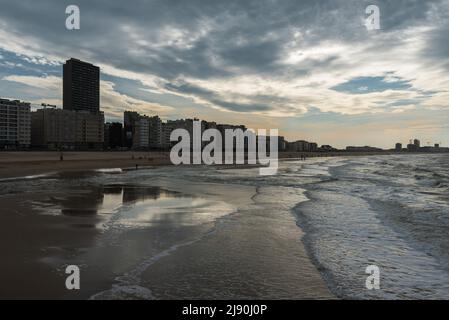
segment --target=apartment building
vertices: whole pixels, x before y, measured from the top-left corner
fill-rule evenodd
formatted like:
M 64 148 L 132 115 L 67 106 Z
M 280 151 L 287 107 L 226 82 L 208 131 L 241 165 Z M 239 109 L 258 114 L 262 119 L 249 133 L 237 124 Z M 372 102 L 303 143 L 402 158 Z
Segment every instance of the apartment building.
M 69 150 L 74 149 L 92 149 L 99 150 L 103 148 L 104 136 L 104 116 L 101 112 L 96 114 L 88 112 L 84 112 L 51 108 L 43 108 L 32 113 L 31 129 L 32 133 L 32 143 L 33 147 L 49 149 L 65 149 Z
M 11 148 L 29 148 L 31 141 L 31 110 L 30 103 L 24 102 L 17 100 L 0 99 L 0 148 L 4 149 Z

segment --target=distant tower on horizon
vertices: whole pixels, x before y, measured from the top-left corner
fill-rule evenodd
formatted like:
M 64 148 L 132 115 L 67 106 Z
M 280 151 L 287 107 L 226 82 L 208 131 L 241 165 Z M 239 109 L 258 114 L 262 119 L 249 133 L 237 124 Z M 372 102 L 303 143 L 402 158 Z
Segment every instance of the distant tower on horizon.
M 419 149 L 420 147 L 420 140 L 416 139 L 414 139 L 413 143 L 416 148 Z
M 93 113 L 100 113 L 100 68 L 89 63 L 77 59 L 71 58 L 63 65 L 63 110 L 86 111 Z

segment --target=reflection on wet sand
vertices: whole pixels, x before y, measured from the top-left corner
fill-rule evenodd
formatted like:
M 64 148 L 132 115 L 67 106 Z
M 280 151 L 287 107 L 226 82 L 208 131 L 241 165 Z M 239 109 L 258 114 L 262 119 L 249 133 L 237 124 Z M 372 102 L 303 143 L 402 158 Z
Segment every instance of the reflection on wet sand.
M 82 190 L 72 190 L 66 197 L 57 197 L 51 196 L 46 200 L 33 203 L 38 207 L 45 208 L 47 213 L 49 208 L 53 208 L 52 214 L 61 214 L 66 216 L 93 217 L 100 214 L 111 214 L 120 207 L 125 204 L 136 203 L 152 200 L 181 197 L 181 194 L 163 189 L 158 187 L 146 186 L 120 185 L 110 185 L 102 187 L 93 187 Z

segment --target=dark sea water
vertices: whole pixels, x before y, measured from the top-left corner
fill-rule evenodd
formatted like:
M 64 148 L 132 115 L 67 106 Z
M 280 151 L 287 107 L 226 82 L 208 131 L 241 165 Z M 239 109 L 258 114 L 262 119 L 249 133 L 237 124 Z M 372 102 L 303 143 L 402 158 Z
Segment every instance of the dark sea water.
M 221 169 L 214 167 L 166 167 L 127 172 L 113 171 L 55 174 L 24 179 L 1 181 L 1 195 L 41 192 L 60 196 L 46 197 L 31 204 L 45 214 L 71 216 L 96 215 L 105 217 L 92 226 L 103 231 L 96 249 L 83 257 L 85 265 L 106 261 L 116 261 L 114 268 L 115 283 L 112 289 L 97 291 L 92 298 L 272 298 L 298 298 L 301 293 L 299 281 L 302 267 L 294 257 L 279 261 L 262 261 L 276 256 L 274 252 L 295 250 L 301 239 L 296 240 L 289 226 L 297 224 L 305 233 L 302 239 L 312 260 L 333 293 L 340 298 L 369 299 L 449 299 L 449 155 L 396 155 L 344 158 L 319 158 L 306 161 L 282 161 L 277 176 L 260 176 L 258 168 L 236 169 Z M 368 290 L 364 284 L 368 275 L 365 271 L 370 264 L 380 268 L 380 290 Z M 242 234 L 236 231 L 250 224 L 254 233 Z M 164 259 L 173 262 L 160 270 L 154 266 Z M 131 230 L 134 234 L 132 247 L 127 245 L 132 237 L 123 235 Z M 204 266 L 213 266 L 198 273 L 197 260 Z M 244 271 L 239 264 L 252 271 L 247 275 L 234 277 Z M 262 230 L 267 221 L 274 221 L 267 228 L 266 239 Z M 145 274 L 153 280 L 144 285 Z M 239 195 L 252 201 L 238 200 Z M 284 270 L 283 278 L 276 267 Z M 263 277 L 270 277 L 266 284 Z M 151 267 L 156 271 L 149 275 Z M 243 244 L 239 237 L 246 239 Z

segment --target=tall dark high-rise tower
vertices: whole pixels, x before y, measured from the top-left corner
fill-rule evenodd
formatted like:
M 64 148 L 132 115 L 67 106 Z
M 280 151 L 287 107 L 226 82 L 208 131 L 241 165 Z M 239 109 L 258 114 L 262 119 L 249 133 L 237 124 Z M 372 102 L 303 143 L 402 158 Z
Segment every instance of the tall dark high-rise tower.
M 84 62 L 77 59 L 72 58 L 67 60 L 63 67 L 63 109 L 67 110 L 82 111 L 88 111 L 92 113 L 98 113 L 100 110 L 100 68 L 89 63 Z

